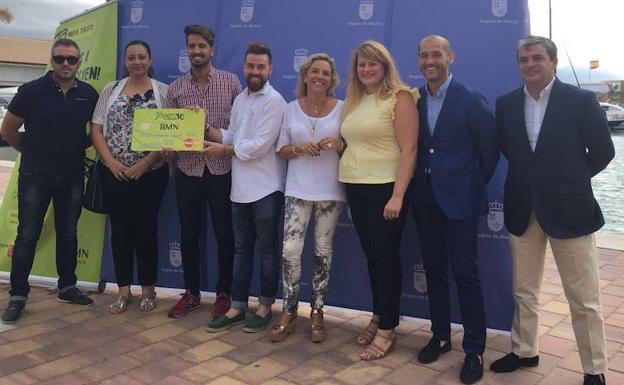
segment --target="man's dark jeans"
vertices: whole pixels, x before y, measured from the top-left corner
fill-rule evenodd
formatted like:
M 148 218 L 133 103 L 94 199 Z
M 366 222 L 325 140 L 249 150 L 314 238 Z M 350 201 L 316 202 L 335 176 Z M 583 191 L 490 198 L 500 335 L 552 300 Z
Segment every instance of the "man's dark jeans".
M 247 309 L 249 292 L 253 273 L 254 259 L 254 245 L 256 245 L 261 259 L 261 287 L 259 300 L 261 304 L 273 304 L 277 291 L 280 260 L 278 254 L 278 228 L 284 197 L 282 192 L 277 191 L 255 202 L 249 203 L 232 203 L 232 217 L 233 221 L 235 246 L 234 261 L 234 277 L 232 287 L 232 308 Z
M 75 273 L 77 262 L 77 223 L 81 212 L 84 183 L 82 174 L 44 174 L 20 172 L 18 182 L 18 216 L 19 222 L 17 236 L 12 254 L 11 283 L 10 296 L 27 296 L 30 290 L 28 278 L 32 268 L 37 242 L 41 233 L 44 219 L 49 203 L 53 202 L 56 237 L 56 265 L 59 278 L 57 286 L 61 289 L 75 284 L 77 279 Z
M 190 290 L 193 295 L 200 295 L 200 268 L 201 264 L 200 241 L 200 235 L 206 211 L 206 203 L 210 208 L 211 220 L 217 244 L 218 268 L 218 278 L 216 288 L 216 293 L 230 293 L 231 288 L 234 253 L 234 238 L 232 225 L 230 193 L 231 189 L 231 173 L 220 175 L 212 175 L 206 167 L 202 177 L 187 176 L 178 169 L 175 177 L 177 204 L 181 228 L 181 247 L 185 284 L 185 288 Z

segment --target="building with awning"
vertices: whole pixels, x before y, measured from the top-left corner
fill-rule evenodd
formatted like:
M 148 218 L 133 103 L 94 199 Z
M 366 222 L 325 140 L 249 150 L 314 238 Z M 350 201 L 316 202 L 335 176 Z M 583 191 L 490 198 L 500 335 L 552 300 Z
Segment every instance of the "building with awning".
M 18 37 L 14 36 L 0 35 L 0 87 L 14 87 L 39 77 L 44 73 L 50 57 L 50 49 L 52 44 L 52 40 L 37 39 Z

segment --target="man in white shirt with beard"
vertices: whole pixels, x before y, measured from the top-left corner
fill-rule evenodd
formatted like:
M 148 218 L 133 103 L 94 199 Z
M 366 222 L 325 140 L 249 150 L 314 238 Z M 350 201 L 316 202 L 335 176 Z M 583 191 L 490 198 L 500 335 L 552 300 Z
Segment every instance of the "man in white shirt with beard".
M 264 43 L 257 42 L 249 45 L 245 55 L 243 72 L 248 86 L 234 101 L 229 130 L 210 129 L 209 136 L 215 142 L 206 142 L 205 152 L 212 156 L 232 155 L 232 188 L 231 195 L 235 250 L 231 309 L 224 315 L 210 322 L 207 327 L 208 332 L 218 332 L 244 322 L 246 332 L 257 332 L 265 329 L 272 318 L 271 306 L 274 302 L 278 284 L 279 261 L 278 250 L 278 225 L 283 201 L 284 179 L 284 167 L 275 150 L 275 144 L 278 137 L 286 104 L 285 100 L 268 82 L 272 69 L 270 48 Z M 245 312 L 248 306 L 248 299 L 253 270 L 254 246 L 257 242 L 261 263 L 261 275 L 260 306 L 254 315 L 246 319 Z

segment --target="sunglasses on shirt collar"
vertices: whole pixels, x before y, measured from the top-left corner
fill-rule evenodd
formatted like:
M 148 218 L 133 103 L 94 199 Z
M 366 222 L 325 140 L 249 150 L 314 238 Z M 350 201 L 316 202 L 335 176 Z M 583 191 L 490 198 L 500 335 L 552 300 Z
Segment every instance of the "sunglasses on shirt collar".
M 144 97 L 139 94 L 135 94 L 134 96 L 130 97 L 126 106 L 127 113 L 131 115 L 134 113 L 135 108 L 145 102 L 148 102 L 153 96 L 153 89 L 150 89 L 145 92 Z
M 57 64 L 63 64 L 66 60 L 69 65 L 74 65 L 78 63 L 81 57 L 73 56 L 54 55 L 53 57 L 52 55 L 52 60 Z

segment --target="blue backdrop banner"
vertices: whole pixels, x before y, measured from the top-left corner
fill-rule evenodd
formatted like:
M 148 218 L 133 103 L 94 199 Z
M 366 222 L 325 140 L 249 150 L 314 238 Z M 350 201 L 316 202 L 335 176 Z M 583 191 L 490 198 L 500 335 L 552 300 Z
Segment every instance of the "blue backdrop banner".
M 265 41 L 272 47 L 274 67 L 270 82 L 288 100 L 293 100 L 298 67 L 309 54 L 324 51 L 334 58 L 343 82 L 337 91 L 343 99 L 351 50 L 366 39 L 375 39 L 385 44 L 394 56 L 404 81 L 414 88 L 424 83 L 417 64 L 417 44 L 422 37 L 434 33 L 449 36 L 457 58 L 451 68 L 454 77 L 466 84 L 484 91 L 492 106 L 496 97 L 520 84 L 515 61 L 515 49 L 518 40 L 528 33 L 529 19 L 527 0 L 512 1 L 504 0 L 340 0 L 176 0 L 119 0 L 119 56 L 118 73 L 122 73 L 123 46 L 130 40 L 143 39 L 151 45 L 156 79 L 169 83 L 191 69 L 186 53 L 183 27 L 195 23 L 209 25 L 216 33 L 214 66 L 237 74 L 244 84 L 242 73 L 243 55 L 249 42 Z M 502 160 L 489 187 L 489 214 L 482 218 L 479 229 L 480 270 L 486 304 L 488 327 L 509 331 L 513 308 L 511 289 L 511 258 L 503 222 L 502 184 L 506 166 Z M 358 309 L 371 310 L 371 304 L 365 260 L 347 208 L 340 217 L 334 244 L 334 257 L 327 304 Z M 180 229 L 175 201 L 175 187 L 171 182 L 164 198 L 159 220 L 159 286 L 183 287 L 180 246 Z M 401 245 L 403 265 L 403 288 L 401 310 L 403 315 L 428 318 L 426 283 L 418 246 L 415 226 L 410 214 Z M 206 212 L 201 266 L 202 290 L 214 291 L 217 271 L 216 245 L 209 217 Z M 308 301 L 311 289 L 311 244 L 307 241 L 303 256 L 302 299 Z M 115 281 L 108 234 L 101 278 L 109 282 Z M 452 286 L 452 309 L 454 322 L 461 322 L 457 303 L 456 288 Z M 254 294 L 259 291 L 256 278 L 252 286 Z

